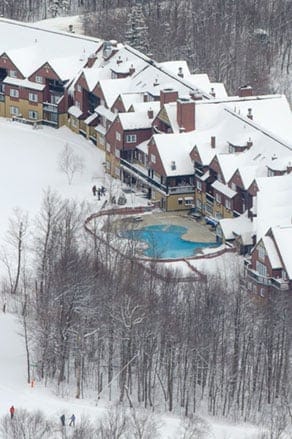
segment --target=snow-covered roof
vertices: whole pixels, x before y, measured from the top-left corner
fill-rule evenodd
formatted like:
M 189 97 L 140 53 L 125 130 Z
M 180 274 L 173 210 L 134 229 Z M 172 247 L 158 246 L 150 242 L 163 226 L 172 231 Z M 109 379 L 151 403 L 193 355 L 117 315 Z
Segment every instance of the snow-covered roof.
M 103 116 L 108 120 L 112 122 L 116 117 L 116 113 L 115 115 L 111 110 L 107 108 L 103 105 L 99 105 L 99 106 L 95 108 L 95 112 L 98 114 Z
M 145 154 L 148 154 L 148 146 L 149 140 L 147 140 L 143 142 L 136 146 L 136 150 L 137 149 L 141 151 Z
M 78 107 L 74 105 L 70 107 L 69 106 L 68 113 L 69 114 L 77 118 L 79 118 L 82 114 L 82 112 L 79 107 Z
M 99 83 L 101 88 L 108 108 L 111 108 L 114 102 L 121 92 L 122 93 L 129 90 L 130 84 L 130 78 L 122 78 L 120 79 L 110 79 L 100 80 Z
M 259 190 L 256 199 L 256 208 L 257 216 L 254 220 L 257 234 L 257 240 L 261 239 L 266 233 L 271 226 L 284 226 L 291 223 L 292 213 L 292 174 L 287 175 L 261 178 L 255 179 Z
M 30 81 L 26 79 L 19 79 L 10 77 L 6 77 L 3 81 L 4 84 L 7 84 L 16 86 L 30 89 L 38 91 L 40 91 L 44 90 L 45 86 L 44 84 L 35 83 Z
M 283 262 L 288 275 L 289 279 L 292 280 L 292 245 L 291 247 L 292 239 L 292 224 L 285 226 L 272 227 L 272 231 L 276 244 L 278 248 Z
M 95 113 L 94 113 L 90 115 L 84 120 L 85 124 L 89 124 L 88 125 L 98 118 L 98 115 Z
M 264 236 L 262 239 L 264 245 L 270 262 L 273 269 L 282 268 L 282 264 L 277 250 L 275 244 L 273 240 L 270 236 Z
M 215 190 L 216 190 L 221 193 L 225 195 L 225 196 L 229 198 L 233 198 L 237 193 L 226 185 L 222 183 L 217 180 L 211 185 Z
M 253 227 L 252 223 L 245 213 L 237 218 L 231 218 L 221 219 L 219 222 L 225 239 L 229 240 L 233 240 L 237 236 L 245 236 L 245 244 L 252 244 Z
M 152 124 L 153 118 L 150 119 L 147 114 L 147 112 L 130 112 L 126 113 L 119 113 L 119 119 L 124 130 L 135 130 L 140 129 L 151 128 Z M 152 115 L 155 115 L 154 111 Z
M 194 171 L 192 162 L 190 158 L 190 153 L 193 147 L 192 137 L 192 133 L 182 133 L 180 134 L 157 134 L 153 136 L 156 145 L 165 171 L 167 176 L 189 175 L 193 174 Z
M 61 77 L 66 76 L 70 73 L 76 72 L 76 68 L 85 64 L 87 58 L 101 46 L 102 40 L 70 33 L 55 31 L 44 29 L 32 24 L 25 24 L 21 22 L 0 18 L 0 53 L 6 52 L 25 77 L 28 76 L 44 64 L 44 62 L 49 61 L 53 63 L 55 68 L 60 71 Z M 56 56 L 57 54 L 59 60 L 67 58 L 67 66 L 60 68 Z

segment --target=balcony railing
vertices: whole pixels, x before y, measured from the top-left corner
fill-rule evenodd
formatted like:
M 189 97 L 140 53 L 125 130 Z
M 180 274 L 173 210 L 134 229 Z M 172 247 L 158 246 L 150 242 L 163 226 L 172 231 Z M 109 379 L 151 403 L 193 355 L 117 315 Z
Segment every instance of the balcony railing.
M 126 169 L 130 171 L 130 173 L 138 178 L 140 178 L 146 183 L 153 187 L 158 189 L 166 194 L 168 193 L 168 188 L 151 178 L 140 170 L 125 160 L 124 159 L 120 159 L 121 167 Z
M 277 289 L 282 291 L 286 291 L 289 290 L 289 281 L 285 280 L 281 278 L 277 278 L 269 277 L 262 275 L 248 267 L 246 272 L 248 277 L 259 284 L 261 284 L 267 286 L 271 286 Z
M 46 102 L 43 102 L 43 111 L 45 111 L 53 113 L 57 113 L 58 111 L 58 106 L 59 105 Z
M 169 194 L 178 194 L 189 193 L 193 193 L 194 191 L 194 186 L 192 185 L 183 185 L 181 186 L 169 187 Z
M 211 194 L 207 193 L 206 194 L 206 201 L 209 203 L 213 204 L 214 202 L 214 198 Z

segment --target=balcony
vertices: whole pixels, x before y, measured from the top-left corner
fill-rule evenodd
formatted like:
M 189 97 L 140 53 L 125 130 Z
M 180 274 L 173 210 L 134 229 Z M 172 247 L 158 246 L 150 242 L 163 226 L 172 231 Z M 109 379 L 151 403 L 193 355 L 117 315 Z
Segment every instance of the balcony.
M 207 193 L 206 194 L 206 199 L 207 203 L 208 203 L 213 205 L 214 201 L 214 198 L 211 194 Z
M 137 167 L 123 159 L 120 159 L 121 168 L 125 170 L 138 179 L 149 186 L 154 188 L 161 192 L 165 195 L 168 193 L 168 188 L 152 178 L 150 178 L 147 174 L 142 171 L 142 168 L 138 169 L 137 168 Z
M 59 105 L 46 102 L 43 102 L 43 111 L 46 111 L 52 113 L 57 113 L 58 111 L 58 106 Z
M 194 186 L 192 185 L 180 185 L 182 186 L 169 187 L 169 194 L 181 194 L 190 193 L 194 193 Z
M 281 278 L 275 278 L 264 276 L 253 270 L 247 265 L 245 264 L 247 267 L 246 273 L 248 278 L 249 278 L 259 284 L 266 286 L 270 286 L 279 290 L 284 291 L 288 291 L 289 289 L 289 281 Z

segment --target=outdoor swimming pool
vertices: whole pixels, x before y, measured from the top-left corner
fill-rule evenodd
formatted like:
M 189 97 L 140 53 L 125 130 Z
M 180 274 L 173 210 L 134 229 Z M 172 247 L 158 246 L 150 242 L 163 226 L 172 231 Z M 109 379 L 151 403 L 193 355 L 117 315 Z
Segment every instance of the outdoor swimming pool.
M 123 232 L 121 237 L 142 241 L 146 243 L 147 247 L 144 251 L 144 255 L 158 259 L 179 258 L 189 257 L 195 254 L 198 249 L 216 247 L 219 245 L 218 243 L 194 242 L 182 239 L 181 236 L 188 231 L 186 227 L 171 225 L 152 225 L 140 229 Z

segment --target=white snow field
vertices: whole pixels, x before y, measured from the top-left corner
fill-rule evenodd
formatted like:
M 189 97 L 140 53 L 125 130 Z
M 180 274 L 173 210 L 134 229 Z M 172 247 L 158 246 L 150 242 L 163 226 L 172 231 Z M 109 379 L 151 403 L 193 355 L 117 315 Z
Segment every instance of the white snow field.
M 5 245 L 4 236 L 14 207 L 18 207 L 29 213 L 30 219 L 38 212 L 42 201 L 44 191 L 49 187 L 57 191 L 64 197 L 86 202 L 90 211 L 96 211 L 102 202 L 92 196 L 91 189 L 93 184 L 100 185 L 105 184 L 103 163 L 104 159 L 103 153 L 96 148 L 93 144 L 82 137 L 75 134 L 65 127 L 57 130 L 47 127 L 37 129 L 5 119 L 0 119 L 0 197 L 1 203 L 0 246 Z M 15 315 L 9 314 L 9 304 L 7 304 L 8 312 L 0 314 L 0 415 L 7 414 L 10 406 L 14 405 L 16 409 L 23 408 L 29 410 L 41 409 L 47 417 L 55 421 L 57 426 L 60 422 L 59 417 L 63 412 L 68 416 L 75 412 L 78 422 L 83 414 L 89 416 L 93 420 L 103 415 L 108 405 L 107 401 L 100 400 L 97 407 L 94 400 L 75 400 L 73 391 L 70 396 L 58 397 L 54 388 L 47 387 L 41 382 L 37 382 L 34 388 L 30 387 L 26 380 L 26 362 L 24 340 L 21 327 Z M 244 425 L 231 425 L 227 423 L 208 419 L 210 426 L 210 439 L 255 439 L 259 432 L 256 427 Z M 84 160 L 84 169 L 82 174 L 75 175 L 70 186 L 65 174 L 59 170 L 58 158 L 66 143 Z M 177 432 L 180 422 L 179 417 L 172 415 L 162 415 L 161 420 L 161 439 L 177 439 Z M 138 196 L 135 202 L 139 202 Z

